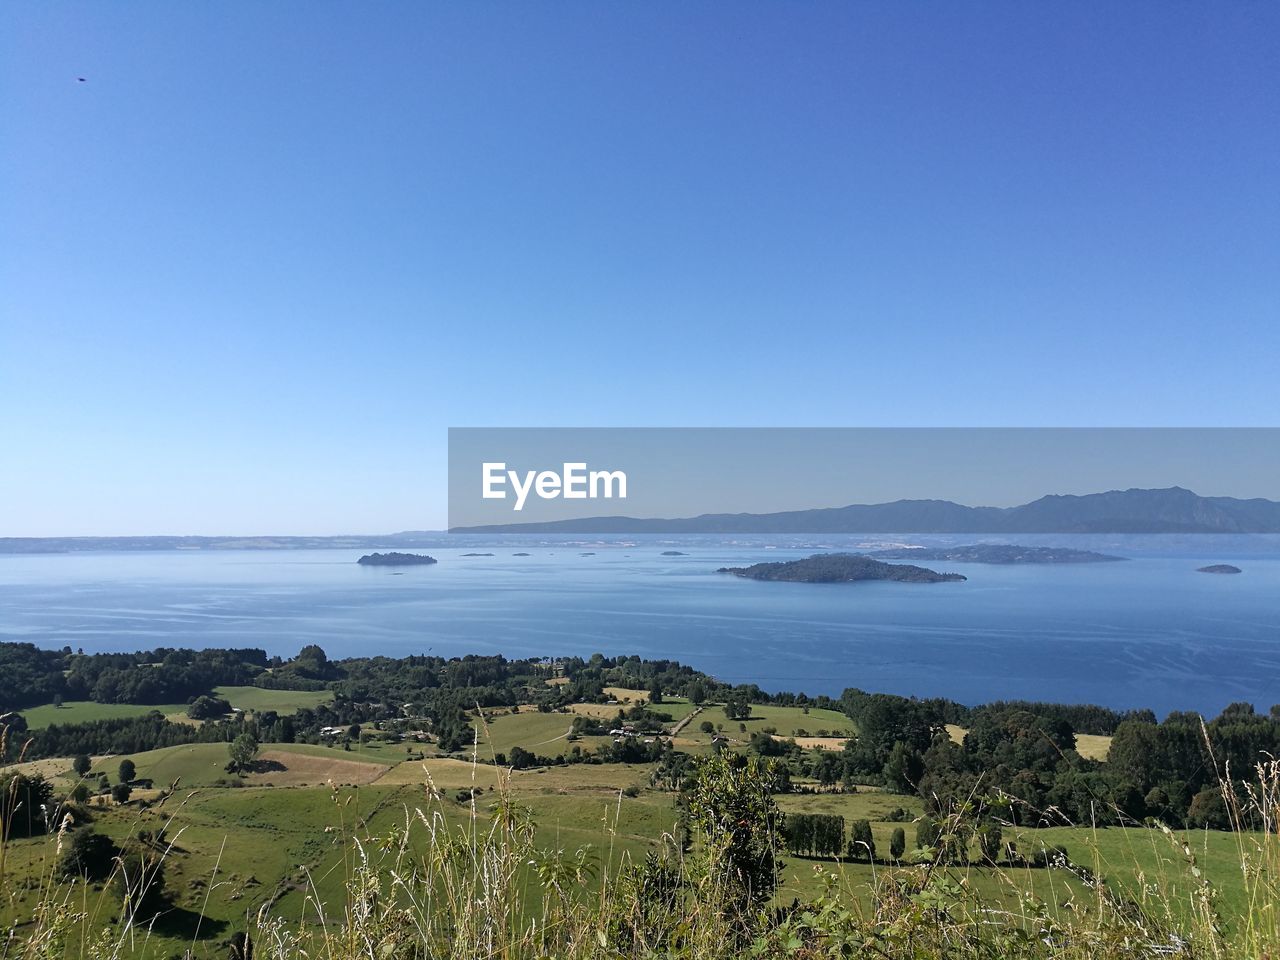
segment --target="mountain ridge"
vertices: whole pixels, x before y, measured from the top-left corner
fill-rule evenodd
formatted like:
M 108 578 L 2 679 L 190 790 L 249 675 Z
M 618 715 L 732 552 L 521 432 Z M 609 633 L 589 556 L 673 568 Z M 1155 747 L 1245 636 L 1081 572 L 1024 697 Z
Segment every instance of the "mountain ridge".
M 1280 503 L 1262 498 L 1202 497 L 1180 486 L 1166 488 L 1133 488 L 1081 495 L 1050 494 L 1014 507 L 967 506 L 946 500 L 924 499 L 767 513 L 711 513 L 685 518 L 661 519 L 607 516 L 565 520 L 452 527 L 451 533 L 705 533 L 709 534 L 828 533 L 1046 534 L 1057 533 L 1280 533 Z

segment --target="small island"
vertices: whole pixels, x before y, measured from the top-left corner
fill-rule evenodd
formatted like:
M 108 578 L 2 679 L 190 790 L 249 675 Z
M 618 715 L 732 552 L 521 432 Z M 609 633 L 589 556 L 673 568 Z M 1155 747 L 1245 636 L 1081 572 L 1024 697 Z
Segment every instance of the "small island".
M 372 566 L 415 566 L 436 564 L 437 560 L 431 556 L 396 552 L 374 553 L 360 557 L 357 563 L 361 565 Z
M 1239 574 L 1243 572 L 1241 568 L 1228 564 L 1214 564 L 1198 568 L 1197 572 L 1212 574 Z
M 839 553 L 835 554 L 821 554 L 798 560 L 781 562 L 762 562 L 747 567 L 721 568 L 717 571 L 752 580 L 815 583 L 838 583 L 877 580 L 920 583 L 953 582 L 967 580 L 965 576 L 953 573 L 940 573 L 914 565 L 885 563 L 862 555 Z
M 1066 564 L 1111 562 L 1122 561 L 1126 558 L 1089 551 L 1061 547 L 1023 546 L 1008 544 L 974 544 L 951 547 L 915 547 L 873 551 L 867 555 L 877 558 L 896 560 L 916 560 L 979 563 L 1004 565 L 1021 564 Z
M 675 550 L 662 551 L 661 556 L 675 557 L 678 556 L 687 556 L 687 554 L 683 552 Z
M 527 557 L 531 555 L 526 552 L 519 552 L 511 554 L 514 557 Z
M 471 552 L 460 555 L 465 558 L 472 557 L 492 557 L 495 555 L 492 553 L 486 553 Z

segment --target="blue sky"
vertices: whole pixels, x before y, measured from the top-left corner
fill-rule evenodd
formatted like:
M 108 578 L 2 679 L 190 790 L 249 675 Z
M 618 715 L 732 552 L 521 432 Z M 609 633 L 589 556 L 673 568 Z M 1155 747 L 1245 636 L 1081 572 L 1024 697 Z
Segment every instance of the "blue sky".
M 168 533 L 328 533 L 438 527 L 444 524 L 447 426 L 802 425 L 1276 425 L 1280 339 L 1280 113 L 1280 9 L 1270 4 L 399 3 L 75 4 L 4 4 L 0 17 L 0 535 Z

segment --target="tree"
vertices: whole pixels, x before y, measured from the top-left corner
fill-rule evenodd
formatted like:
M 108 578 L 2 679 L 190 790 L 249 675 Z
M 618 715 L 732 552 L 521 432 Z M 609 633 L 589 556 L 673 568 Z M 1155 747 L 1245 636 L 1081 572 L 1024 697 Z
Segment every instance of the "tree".
M 1231 829 L 1231 820 L 1220 787 L 1214 786 L 1200 791 L 1192 798 L 1187 815 L 1188 824 L 1193 827 L 1221 830 Z
M 64 699 L 62 694 L 55 694 L 52 699 L 52 702 L 55 709 L 61 709 L 64 704 Z
M 90 772 L 92 765 L 91 758 L 85 754 L 81 754 L 76 756 L 73 762 L 73 770 L 79 778 L 83 778 Z
M 649 703 L 654 705 L 663 703 L 663 696 L 660 683 L 655 679 L 649 686 Z
M 704 837 L 711 873 L 723 877 L 736 889 L 738 896 L 730 908 L 744 914 L 768 902 L 776 889 L 782 865 L 775 853 L 784 817 L 771 796 L 772 763 L 755 757 L 724 753 L 700 761 L 687 805 L 691 824 Z
M 891 749 L 882 771 L 886 787 L 896 792 L 906 794 L 915 792 L 924 771 L 923 759 L 919 752 L 901 741 L 896 741 Z
M 845 823 L 843 817 L 837 815 L 793 813 L 786 817 L 781 828 L 781 834 L 790 852 L 797 855 L 820 856 L 837 856 L 844 852 Z
M 520 770 L 529 768 L 536 765 L 536 756 L 529 751 L 517 745 L 512 747 L 509 756 L 509 763 L 513 769 Z
M 292 670 L 301 676 L 311 679 L 327 679 L 331 671 L 326 652 L 319 645 L 311 644 L 303 647 L 291 665 Z
M 52 801 L 52 785 L 40 774 L 28 775 L 16 772 L 8 775 L 0 775 L 0 842 L 12 837 L 34 836 L 46 830 L 46 811 Z
M 86 783 L 80 782 L 75 785 L 71 792 L 71 797 L 72 801 L 78 804 L 84 804 L 90 798 L 90 791 Z
M 135 763 L 129 757 L 121 760 L 118 769 L 118 779 L 120 783 L 129 784 L 135 779 L 136 773 Z
M 110 837 L 100 834 L 86 826 L 74 832 L 59 865 L 60 873 L 65 879 L 84 878 L 91 880 L 103 880 L 109 875 L 119 851 Z
M 131 795 L 132 788 L 128 782 L 122 782 L 114 785 L 111 790 L 111 795 L 114 802 L 121 805 L 127 803 Z
M 831 751 L 823 750 L 818 753 L 811 767 L 810 774 L 824 786 L 831 786 L 840 780 L 844 766 L 842 759 L 838 753 Z
M 890 855 L 895 861 L 900 860 L 905 852 L 906 847 L 905 830 L 901 827 L 896 827 L 892 833 L 890 843 Z
M 259 746 L 255 737 L 250 733 L 246 732 L 241 734 L 229 744 L 230 766 L 236 773 L 243 773 L 249 770 L 258 752 Z
M 926 816 L 917 821 L 915 833 L 915 846 L 920 849 L 933 848 L 938 844 L 941 836 L 941 830 L 939 824 Z
M 852 824 L 848 850 L 849 859 L 875 861 L 876 850 L 870 822 L 865 819 L 859 819 Z
M 702 733 L 710 735 L 714 733 L 715 729 L 714 725 L 708 720 L 704 720 L 699 725 L 699 729 Z
M 231 705 L 227 700 L 206 695 L 200 695 L 188 707 L 187 713 L 189 718 L 200 720 L 218 719 L 231 711 Z
M 688 687 L 687 694 L 689 701 L 696 706 L 700 706 L 706 699 L 707 693 L 705 685 L 700 680 L 695 680 Z

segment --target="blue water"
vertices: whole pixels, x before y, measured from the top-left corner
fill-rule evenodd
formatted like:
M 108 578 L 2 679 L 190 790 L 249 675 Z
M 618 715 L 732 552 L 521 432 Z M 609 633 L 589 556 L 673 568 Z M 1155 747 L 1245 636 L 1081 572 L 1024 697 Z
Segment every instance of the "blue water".
M 395 570 L 358 567 L 359 550 L 93 553 L 0 557 L 0 639 L 95 651 L 144 649 L 159 646 L 259 646 L 286 657 L 308 643 L 319 643 L 331 656 L 496 653 L 514 657 L 595 653 L 679 659 L 731 682 L 755 682 L 766 688 L 837 694 L 845 687 L 980 702 L 1004 697 L 1214 712 L 1235 699 L 1265 707 L 1280 701 L 1280 541 L 1186 538 L 1168 541 L 1112 538 L 1103 546 L 1133 558 L 1123 563 L 1062 566 L 1008 566 L 938 563 L 924 565 L 966 574 L 968 582 L 932 584 L 868 583 L 833 585 L 761 583 L 715 574 L 717 567 L 810 555 L 814 546 L 651 540 L 628 544 L 452 545 L 431 548 L 438 565 Z M 1199 574 L 1196 566 L 1232 561 L 1246 570 L 1239 577 Z M 866 541 L 833 537 L 822 546 L 845 547 Z M 663 558 L 661 550 L 676 548 L 688 555 Z M 492 557 L 461 557 L 466 552 L 492 552 Z

